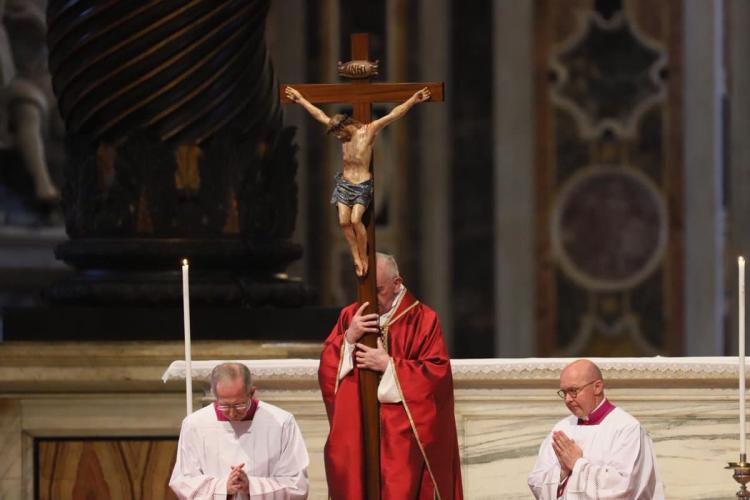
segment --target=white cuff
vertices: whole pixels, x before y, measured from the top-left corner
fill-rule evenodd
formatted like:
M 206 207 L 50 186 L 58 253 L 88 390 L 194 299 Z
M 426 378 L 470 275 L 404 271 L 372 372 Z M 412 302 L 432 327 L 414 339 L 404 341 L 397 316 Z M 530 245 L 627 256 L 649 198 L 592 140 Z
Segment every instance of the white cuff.
M 382 403 L 398 403 L 402 401 L 396 382 L 392 358 L 389 358 L 387 366 L 380 381 L 378 388 L 378 400 Z
M 576 462 L 569 476 L 566 491 L 572 494 L 579 493 L 577 494 L 583 493 L 586 489 L 586 484 L 581 484 L 581 475 L 582 469 L 586 467 L 589 463 L 587 459 L 581 457 Z
M 227 491 L 228 481 L 227 483 L 228 476 L 222 479 L 217 479 L 217 481 L 214 489 L 213 492 L 214 495 L 228 495 Z
M 353 370 L 354 367 L 353 362 L 353 353 L 355 348 L 355 344 L 350 344 L 344 337 L 343 342 L 344 347 L 342 354 L 342 361 L 340 365 L 338 376 L 338 380 L 340 380 Z

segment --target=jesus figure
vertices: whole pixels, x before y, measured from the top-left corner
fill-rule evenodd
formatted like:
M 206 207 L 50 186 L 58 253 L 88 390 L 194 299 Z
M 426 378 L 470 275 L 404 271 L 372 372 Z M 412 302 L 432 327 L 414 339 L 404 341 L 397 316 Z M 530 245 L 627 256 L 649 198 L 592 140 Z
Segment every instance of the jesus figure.
M 362 123 L 346 115 L 340 114 L 330 117 L 303 97 L 296 89 L 288 86 L 284 90 L 288 99 L 301 105 L 318 121 L 327 126 L 327 133 L 332 134 L 342 143 L 343 171 L 336 175 L 334 188 L 330 202 L 337 206 L 339 223 L 352 254 L 357 276 L 364 277 L 368 272 L 367 233 L 362 218 L 372 199 L 373 187 L 372 175 L 369 168 L 375 139 L 378 132 L 386 126 L 405 115 L 414 104 L 430 100 L 430 90 L 426 87 L 414 93 L 411 97 L 384 116 L 367 124 Z

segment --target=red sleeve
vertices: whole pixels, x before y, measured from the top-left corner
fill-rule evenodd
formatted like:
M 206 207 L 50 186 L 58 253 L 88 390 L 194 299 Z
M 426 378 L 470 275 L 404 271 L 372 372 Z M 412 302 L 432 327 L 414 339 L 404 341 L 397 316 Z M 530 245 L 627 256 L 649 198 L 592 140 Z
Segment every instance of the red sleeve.
M 334 500 L 364 500 L 364 464 L 358 382 L 358 371 L 355 367 L 351 376 L 344 377 L 340 382 L 336 392 L 336 382 L 340 361 L 340 354 L 345 331 L 358 305 L 353 304 L 343 309 L 335 326 L 324 344 L 319 365 L 318 378 L 330 425 L 329 436 L 324 449 L 324 459 L 330 498 Z
M 353 315 L 353 311 L 357 304 L 353 304 L 342 309 L 338 319 L 331 332 L 324 343 L 321 355 L 318 374 L 318 379 L 329 420 L 329 424 L 333 417 L 333 406 L 337 379 L 340 362 L 340 354 L 345 332 Z

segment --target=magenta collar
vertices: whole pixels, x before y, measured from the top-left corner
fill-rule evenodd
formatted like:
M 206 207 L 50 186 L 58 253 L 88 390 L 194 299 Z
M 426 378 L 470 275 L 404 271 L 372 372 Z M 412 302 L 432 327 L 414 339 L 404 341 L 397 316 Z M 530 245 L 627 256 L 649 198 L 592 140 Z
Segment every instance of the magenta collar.
M 612 412 L 616 407 L 606 399 L 588 416 L 588 419 L 578 419 L 578 425 L 597 425 L 601 423 L 608 414 Z

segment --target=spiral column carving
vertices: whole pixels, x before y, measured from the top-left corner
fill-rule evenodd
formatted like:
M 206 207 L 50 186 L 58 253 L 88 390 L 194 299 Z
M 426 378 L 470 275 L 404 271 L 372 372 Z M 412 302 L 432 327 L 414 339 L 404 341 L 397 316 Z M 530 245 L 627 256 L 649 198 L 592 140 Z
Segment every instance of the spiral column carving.
M 297 199 L 294 129 L 283 127 L 273 70 L 264 41 L 265 20 L 271 0 L 168 0 L 144 2 L 125 0 L 51 0 L 48 7 L 49 62 L 55 91 L 68 134 L 63 202 L 70 241 L 58 248 L 58 257 L 79 268 L 78 276 L 53 288 L 51 298 L 64 302 L 176 302 L 180 289 L 173 275 L 181 258 L 188 257 L 199 274 L 194 298 L 208 303 L 293 304 L 305 302 L 307 293 L 302 285 L 280 278 L 289 262 L 300 257 L 301 249 L 289 241 L 296 217 Z

